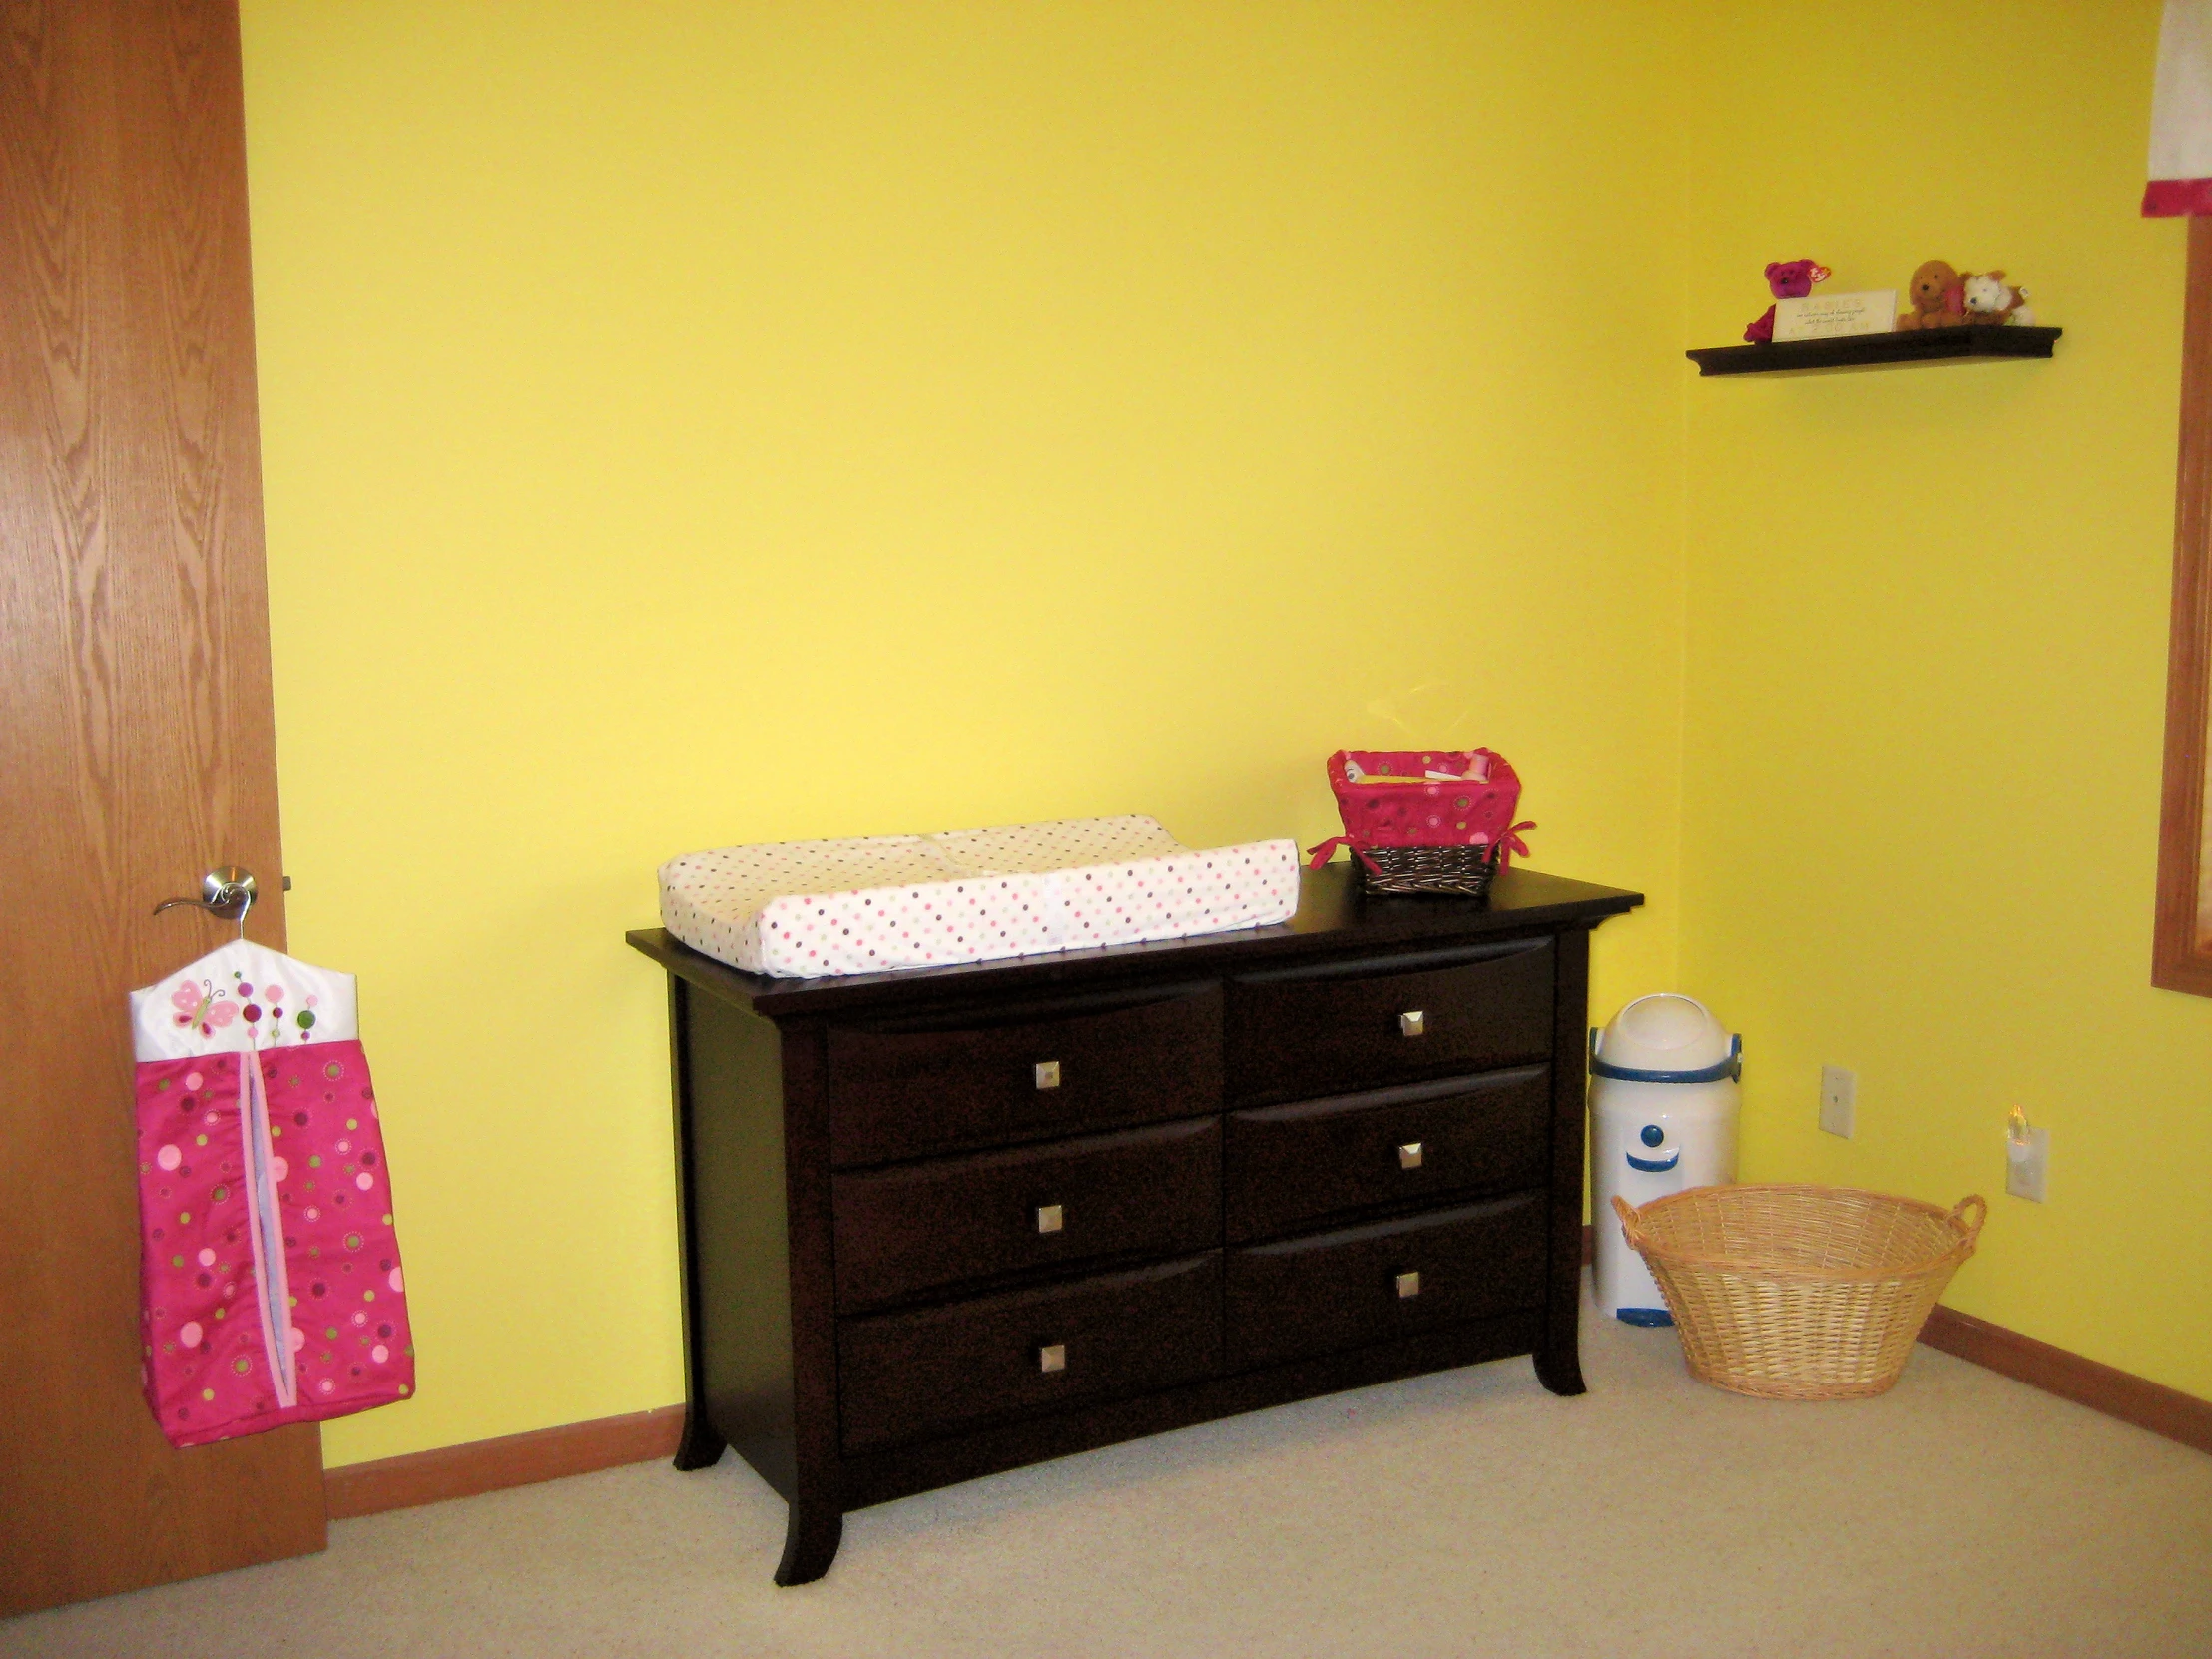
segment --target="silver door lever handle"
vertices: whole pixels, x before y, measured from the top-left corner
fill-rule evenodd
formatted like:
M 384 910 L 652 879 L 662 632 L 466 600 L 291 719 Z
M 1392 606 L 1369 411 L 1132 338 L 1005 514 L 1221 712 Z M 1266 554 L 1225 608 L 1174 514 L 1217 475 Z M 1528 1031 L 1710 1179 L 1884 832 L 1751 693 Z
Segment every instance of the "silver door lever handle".
M 203 879 L 202 895 L 196 898 L 184 897 L 167 899 L 156 906 L 153 913 L 157 915 L 173 907 L 199 907 L 223 920 L 238 923 L 243 937 L 244 922 L 257 893 L 255 877 L 250 871 L 238 866 L 227 866 L 206 872 Z

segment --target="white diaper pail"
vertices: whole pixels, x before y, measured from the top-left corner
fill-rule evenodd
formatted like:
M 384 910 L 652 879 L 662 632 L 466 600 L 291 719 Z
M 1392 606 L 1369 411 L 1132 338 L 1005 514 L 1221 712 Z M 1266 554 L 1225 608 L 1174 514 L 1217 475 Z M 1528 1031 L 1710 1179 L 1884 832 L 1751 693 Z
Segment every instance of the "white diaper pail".
M 1592 1030 L 1589 1088 L 1596 1298 L 1601 1310 L 1633 1325 L 1665 1325 L 1673 1322 L 1641 1257 L 1627 1243 L 1609 1202 L 1616 1193 L 1634 1206 L 1689 1188 L 1735 1182 L 1740 1101 L 1741 1037 L 1732 1035 L 1702 1004 L 1686 996 L 1661 992 L 1626 1005 L 1602 1031 Z

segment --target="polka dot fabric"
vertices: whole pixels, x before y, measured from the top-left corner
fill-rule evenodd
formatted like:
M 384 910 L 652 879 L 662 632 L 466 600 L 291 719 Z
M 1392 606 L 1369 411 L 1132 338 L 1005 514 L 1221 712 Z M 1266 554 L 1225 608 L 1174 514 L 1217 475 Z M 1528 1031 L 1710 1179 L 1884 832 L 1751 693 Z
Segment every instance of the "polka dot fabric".
M 1126 816 L 946 832 L 936 835 L 787 843 L 721 849 L 674 859 L 660 870 L 664 923 L 678 940 L 743 970 L 779 977 L 810 977 L 961 963 L 1215 932 L 1284 922 L 1295 912 L 1298 898 L 1297 848 L 1286 840 L 1199 851 L 1183 848 L 1150 817 Z
M 1357 844 L 1390 847 L 1508 844 L 1500 859 L 1509 862 L 1511 852 L 1527 850 L 1517 840 L 1515 820 L 1521 785 L 1510 763 L 1490 750 L 1397 752 L 1338 751 L 1326 766 L 1348 835 Z M 1363 783 L 1379 775 L 1425 780 L 1417 785 Z
M 241 941 L 132 998 L 139 1038 L 136 1083 L 142 1246 L 143 1383 L 148 1402 L 170 1443 L 191 1446 L 299 1421 L 322 1420 L 408 1397 L 415 1386 L 413 1348 L 377 1104 L 365 1057 L 353 1030 L 352 981 Z M 228 1005 L 233 1017 L 217 1020 L 209 1010 Z

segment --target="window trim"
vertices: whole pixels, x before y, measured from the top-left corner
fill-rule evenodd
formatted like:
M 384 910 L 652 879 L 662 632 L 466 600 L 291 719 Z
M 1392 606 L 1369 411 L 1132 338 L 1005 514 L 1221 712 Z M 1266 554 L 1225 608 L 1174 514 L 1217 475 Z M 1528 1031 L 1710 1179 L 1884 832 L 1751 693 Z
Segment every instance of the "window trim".
M 2212 218 L 2192 217 L 2188 232 L 2167 696 L 2152 983 L 2162 988 L 2212 997 L 2212 939 L 2199 934 L 2200 897 L 2207 874 L 2203 853 L 2207 746 L 2212 726 Z

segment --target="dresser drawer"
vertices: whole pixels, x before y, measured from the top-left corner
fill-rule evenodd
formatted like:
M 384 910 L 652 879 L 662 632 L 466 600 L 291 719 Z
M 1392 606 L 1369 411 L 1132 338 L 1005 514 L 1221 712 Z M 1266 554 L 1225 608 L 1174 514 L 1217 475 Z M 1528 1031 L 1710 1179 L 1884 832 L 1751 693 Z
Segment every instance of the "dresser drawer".
M 1477 1189 L 1536 1186 L 1548 1166 L 1551 1072 L 1536 1065 L 1464 1078 L 1232 1113 L 1228 1120 L 1224 1193 L 1228 1237 L 1232 1243 L 1278 1235 L 1360 1208 L 1445 1198 Z
M 1172 1263 L 914 1311 L 840 1321 L 838 1347 L 842 1439 L 848 1453 L 877 1449 L 1002 1418 L 1096 1398 L 1134 1394 L 1206 1377 L 1221 1369 L 1221 1257 L 1218 1251 Z
M 1541 1305 L 1546 1261 L 1542 1194 L 1526 1193 L 1492 1201 L 1228 1252 L 1226 1297 L 1228 1357 L 1231 1368 L 1241 1370 L 1387 1340 L 1429 1328 Z
M 1233 979 L 1228 986 L 1228 1082 L 1233 1099 L 1256 1101 L 1313 1096 L 1549 1058 L 1553 1037 L 1555 949 L 1549 937 L 1448 954 L 1376 960 Z
M 832 1162 L 843 1167 L 1115 1125 L 1189 1117 L 1219 1110 L 1222 1096 L 1222 995 L 1218 984 L 1070 1010 L 1055 1008 L 879 1027 L 831 1026 L 827 1035 Z
M 839 1308 L 849 1310 L 882 1304 L 937 1287 L 1029 1269 L 1129 1254 L 1172 1255 L 1206 1249 L 1220 1241 L 1221 1120 L 1212 1118 L 917 1164 L 837 1174 L 833 1179 L 835 1273 Z

